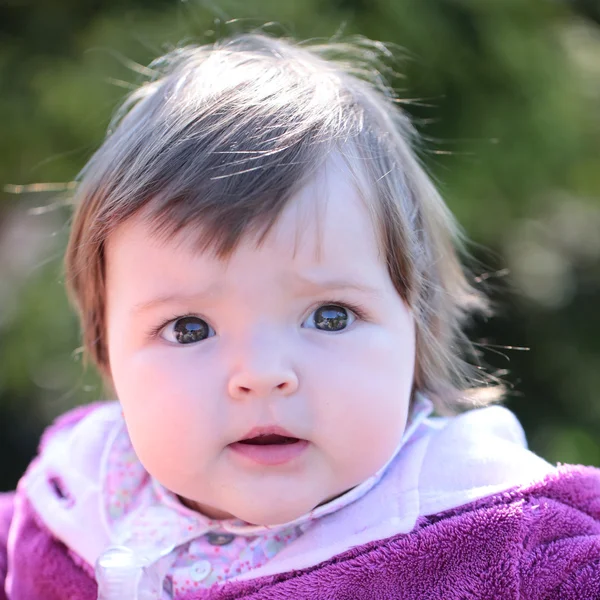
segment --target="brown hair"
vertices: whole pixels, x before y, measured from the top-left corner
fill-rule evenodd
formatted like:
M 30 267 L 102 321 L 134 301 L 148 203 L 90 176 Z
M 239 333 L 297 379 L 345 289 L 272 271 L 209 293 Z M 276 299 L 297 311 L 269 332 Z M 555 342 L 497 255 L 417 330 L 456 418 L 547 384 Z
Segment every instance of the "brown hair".
M 398 293 L 414 312 L 417 335 L 417 358 L 415 389 L 431 396 L 439 412 L 450 412 L 474 397 L 471 392 L 484 380 L 461 358 L 470 347 L 462 328 L 469 313 L 486 305 L 483 296 L 471 287 L 459 260 L 460 236 L 456 223 L 413 151 L 416 136 L 407 117 L 399 108 L 372 61 L 376 44 L 303 45 L 251 33 L 206 46 L 191 46 L 178 49 L 150 65 L 156 76 L 129 96 L 111 124 L 107 138 L 82 171 L 75 197 L 76 207 L 66 258 L 67 284 L 80 314 L 85 350 L 106 377 L 110 377 L 106 342 L 104 246 L 113 229 L 143 208 L 157 235 L 168 237 L 189 226 L 198 225 L 199 247 L 226 258 L 247 233 L 265 235 L 294 193 L 323 165 L 333 151 L 343 156 L 371 210 L 380 235 L 382 252 Z

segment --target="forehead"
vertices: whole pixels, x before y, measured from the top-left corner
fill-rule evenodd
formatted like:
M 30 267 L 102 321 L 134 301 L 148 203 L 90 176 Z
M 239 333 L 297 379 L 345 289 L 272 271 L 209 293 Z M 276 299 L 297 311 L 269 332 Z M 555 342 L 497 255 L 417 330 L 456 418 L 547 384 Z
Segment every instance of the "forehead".
M 172 237 L 162 238 L 154 233 L 151 225 L 143 214 L 132 218 L 118 227 L 109 238 L 107 244 L 107 277 L 109 282 L 117 276 L 129 272 L 129 281 L 153 274 L 163 280 L 181 283 L 192 274 L 181 267 L 185 264 L 197 273 L 213 279 L 226 277 L 228 273 L 239 278 L 252 271 L 255 278 L 257 265 L 262 268 L 261 276 L 276 275 L 284 279 L 295 272 L 318 277 L 321 273 L 325 276 L 366 277 L 369 273 L 381 275 L 386 271 L 374 222 L 360 186 L 340 157 L 331 161 L 306 183 L 289 201 L 265 237 L 250 233 L 245 234 L 231 254 L 225 258 L 218 258 L 214 252 L 198 250 L 198 237 L 203 235 L 196 225 L 185 228 Z
M 379 255 L 379 244 L 375 226 L 362 187 L 339 157 L 332 160 L 292 197 L 265 240 L 266 244 L 273 243 L 281 247 L 286 247 L 291 256 L 300 261 L 323 262 L 341 253 L 358 261 L 358 255 L 373 258 Z

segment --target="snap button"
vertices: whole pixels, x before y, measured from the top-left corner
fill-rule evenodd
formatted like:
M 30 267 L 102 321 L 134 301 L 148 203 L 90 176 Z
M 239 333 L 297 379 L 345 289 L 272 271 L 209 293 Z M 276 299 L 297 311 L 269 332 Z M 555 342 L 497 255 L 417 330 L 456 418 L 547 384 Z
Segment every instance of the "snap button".
M 198 582 L 202 581 L 208 577 L 212 570 L 212 567 L 209 561 L 203 560 L 197 563 L 192 567 L 191 572 L 191 579 Z
M 206 537 L 209 544 L 216 546 L 223 546 L 229 544 L 234 540 L 235 536 L 232 534 L 227 533 L 223 533 L 209 532 Z

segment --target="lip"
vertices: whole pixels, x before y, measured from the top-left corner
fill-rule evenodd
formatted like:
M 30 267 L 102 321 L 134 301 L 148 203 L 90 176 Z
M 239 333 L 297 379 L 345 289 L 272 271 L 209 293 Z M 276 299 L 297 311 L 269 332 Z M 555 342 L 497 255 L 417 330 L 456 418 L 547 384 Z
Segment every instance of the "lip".
M 282 427 L 276 426 L 267 426 L 265 427 L 256 427 L 252 429 L 240 440 L 229 445 L 229 447 L 234 453 L 260 465 L 271 466 L 282 465 L 292 461 L 300 456 L 307 449 L 309 442 L 294 435 Z M 249 439 L 268 435 L 276 435 L 284 437 L 297 439 L 298 441 L 292 443 L 284 444 L 254 445 L 241 442 Z
M 305 440 L 299 440 L 291 444 L 269 445 L 251 445 L 238 442 L 229 445 L 230 449 L 237 454 L 242 456 L 256 463 L 267 466 L 275 466 L 284 464 L 290 462 L 301 455 L 306 449 L 309 443 Z
M 239 441 L 242 441 L 261 436 L 272 435 L 278 435 L 284 437 L 294 438 L 301 439 L 296 436 L 287 430 L 282 427 L 278 426 L 258 426 L 253 428 L 242 437 Z

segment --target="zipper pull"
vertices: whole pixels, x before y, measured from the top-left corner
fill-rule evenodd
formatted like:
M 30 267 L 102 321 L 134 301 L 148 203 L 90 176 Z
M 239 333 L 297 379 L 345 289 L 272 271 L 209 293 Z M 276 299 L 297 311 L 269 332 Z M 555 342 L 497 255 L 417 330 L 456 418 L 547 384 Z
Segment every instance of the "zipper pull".
M 132 549 L 126 546 L 111 546 L 100 555 L 95 566 L 95 574 L 98 587 L 98 600 L 160 600 L 162 596 L 162 579 L 158 569 L 153 568 L 153 560 L 146 554 Z

